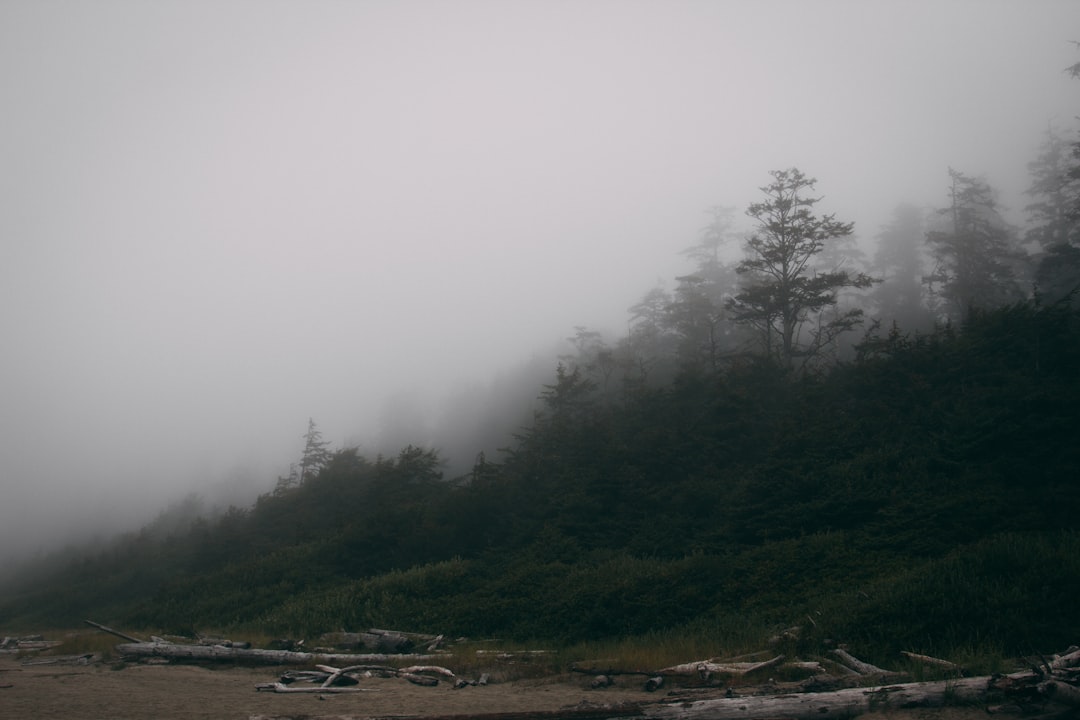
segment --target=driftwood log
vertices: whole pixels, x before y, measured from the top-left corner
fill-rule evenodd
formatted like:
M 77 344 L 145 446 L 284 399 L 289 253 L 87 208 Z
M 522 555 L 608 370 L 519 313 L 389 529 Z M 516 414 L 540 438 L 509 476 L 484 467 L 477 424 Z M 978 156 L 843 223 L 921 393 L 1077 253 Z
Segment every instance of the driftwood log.
M 84 620 L 85 623 L 105 632 L 129 641 L 135 643 L 140 643 L 144 641 L 132 636 L 102 625 L 90 620 Z
M 285 665 L 302 664 L 352 665 L 361 663 L 386 662 L 391 659 L 429 660 L 439 656 L 431 655 L 342 654 L 298 652 L 279 650 L 266 650 L 218 646 L 186 645 L 167 643 L 123 643 L 116 646 L 117 655 L 131 657 L 158 657 L 183 661 L 240 661 L 261 664 Z
M 770 659 L 760 662 L 727 662 L 712 660 L 699 661 L 668 667 L 656 672 L 660 675 L 686 675 L 697 674 L 703 677 L 707 677 L 712 674 L 745 675 L 763 669 L 778 665 L 784 661 L 784 655 L 778 655 Z
M 948 670 L 959 672 L 963 670 L 962 667 L 950 661 L 902 650 L 901 654 L 911 660 L 924 664 Z
M 844 650 L 839 648 L 832 651 L 843 663 L 857 672 L 862 675 L 885 675 L 896 674 L 889 671 L 859 660 L 848 653 Z
M 337 694 L 363 692 L 377 692 L 377 690 L 357 687 L 353 686 L 341 687 L 295 687 L 278 682 L 260 684 L 256 686 L 256 691 L 271 691 L 277 693 L 317 693 L 321 694 L 326 693 Z
M 985 700 L 989 687 L 990 677 L 937 682 L 915 683 L 867 688 L 855 688 L 826 693 L 810 693 L 770 696 L 723 698 L 685 703 L 675 706 L 645 708 L 641 717 L 686 720 L 726 720 L 730 718 L 743 718 L 754 720 L 781 718 L 804 720 L 851 717 L 871 711 L 903 708 L 943 706 L 947 701 L 980 702 Z

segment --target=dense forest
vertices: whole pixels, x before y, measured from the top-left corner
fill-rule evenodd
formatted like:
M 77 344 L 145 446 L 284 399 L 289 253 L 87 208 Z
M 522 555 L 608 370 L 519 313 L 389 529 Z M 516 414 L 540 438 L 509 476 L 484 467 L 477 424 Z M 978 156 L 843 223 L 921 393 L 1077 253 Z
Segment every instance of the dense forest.
M 437 449 L 409 445 L 393 456 L 367 457 L 356 448 L 330 448 L 311 421 L 296 470 L 250 506 L 204 516 L 196 499 L 170 508 L 141 530 L 89 550 L 70 549 L 36 561 L 1 588 L 0 623 L 5 627 L 73 626 L 87 617 L 128 626 L 190 633 L 194 628 L 253 629 L 296 635 L 378 626 L 479 637 L 544 638 L 557 642 L 720 627 L 808 625 L 816 634 L 880 648 L 934 651 L 977 647 L 1017 653 L 1059 648 L 1080 638 L 1080 473 L 1080 314 L 1080 145 L 1051 130 L 1032 168 L 1026 228 L 1006 223 L 989 181 L 950 169 L 939 209 L 899 206 L 870 259 L 858 250 L 850 223 L 819 211 L 814 179 L 793 168 L 774 172 L 740 227 L 735 211 L 720 208 L 688 256 L 696 267 L 670 290 L 650 290 L 631 310 L 630 332 L 615 342 L 583 327 L 539 394 L 537 413 L 497 458 L 478 454 L 470 472 L 447 478 Z

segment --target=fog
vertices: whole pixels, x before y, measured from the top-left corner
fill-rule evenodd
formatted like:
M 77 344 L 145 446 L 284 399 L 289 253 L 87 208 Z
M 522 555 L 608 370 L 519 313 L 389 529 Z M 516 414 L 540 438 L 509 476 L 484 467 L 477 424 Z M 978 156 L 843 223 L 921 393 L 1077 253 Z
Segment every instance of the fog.
M 1027 170 L 1049 123 L 1073 133 L 1080 89 L 1062 70 L 1080 59 L 1080 3 L 1040 1 L 602 2 L 446 2 L 6 0 L 0 9 L 0 558 L 42 551 L 87 532 L 133 528 L 192 489 L 219 503 L 248 502 L 299 459 L 309 416 L 331 444 L 374 453 L 401 441 L 453 446 L 452 463 L 471 462 L 467 425 L 497 435 L 553 372 L 557 343 L 583 324 L 617 336 L 626 329 L 627 309 L 652 287 L 689 269 L 680 251 L 694 243 L 716 204 L 746 208 L 774 169 L 796 166 L 817 179 L 824 210 L 856 223 L 857 236 L 869 242 L 899 202 L 943 204 L 950 166 L 987 179 L 1021 223 Z M 499 422 L 482 422 L 488 406 Z

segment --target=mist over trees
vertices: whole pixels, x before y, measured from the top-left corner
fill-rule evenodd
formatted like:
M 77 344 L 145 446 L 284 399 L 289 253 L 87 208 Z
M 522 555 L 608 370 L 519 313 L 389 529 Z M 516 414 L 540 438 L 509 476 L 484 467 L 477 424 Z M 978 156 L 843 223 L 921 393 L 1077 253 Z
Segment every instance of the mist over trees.
M 447 405 L 445 429 L 417 427 L 423 414 L 403 402 L 383 440 L 401 443 L 394 452 L 331 447 L 311 418 L 294 469 L 250 506 L 208 515 L 195 496 L 167 510 L 145 528 L 88 550 L 56 554 L 11 580 L 0 598 L 0 617 L 19 623 L 76 623 L 84 616 L 182 632 L 206 625 L 302 634 L 375 625 L 473 635 L 581 640 L 748 619 L 768 627 L 811 616 L 816 633 L 895 648 L 994 646 L 1018 653 L 1080 635 L 1080 540 L 1075 527 L 1080 459 L 1080 321 L 1075 300 L 1080 276 L 1080 143 L 1051 132 L 1032 165 L 1026 228 L 1009 225 L 991 181 L 948 168 L 939 207 L 923 209 L 901 202 L 876 235 L 877 247 L 866 261 L 851 243 L 855 226 L 821 210 L 816 180 L 795 167 L 776 171 L 743 213 L 719 205 L 687 255 L 693 271 L 643 293 L 619 338 L 580 325 L 538 384 L 531 366 L 482 388 L 466 388 Z

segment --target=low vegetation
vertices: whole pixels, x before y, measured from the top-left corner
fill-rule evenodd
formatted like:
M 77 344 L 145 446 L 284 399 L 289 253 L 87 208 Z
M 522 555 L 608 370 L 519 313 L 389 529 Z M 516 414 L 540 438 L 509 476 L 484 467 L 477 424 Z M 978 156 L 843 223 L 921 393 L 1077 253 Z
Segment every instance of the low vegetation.
M 989 658 L 1057 650 L 1080 636 L 1080 534 L 1075 529 L 1080 421 L 1080 324 L 1070 307 L 1025 303 L 974 316 L 959 329 L 879 342 L 853 362 L 820 374 L 795 377 L 762 360 L 715 375 L 688 372 L 670 386 L 609 396 L 583 385 L 580 372 L 563 370 L 544 393 L 545 409 L 499 463 L 482 460 L 466 478 L 442 479 L 436 452 L 409 447 L 393 458 L 366 458 L 354 449 L 338 450 L 311 477 L 216 519 L 166 517 L 93 553 L 54 555 L 4 589 L 0 620 L 5 628 L 75 627 L 87 617 L 122 626 L 190 635 L 210 627 L 237 634 L 310 637 L 327 631 L 390 627 L 567 650 L 574 656 L 612 656 L 642 667 L 761 648 L 762 639 L 796 624 L 802 628 L 791 649 L 809 655 L 835 642 L 849 643 L 866 659 L 894 666 L 900 649 L 991 665 Z

